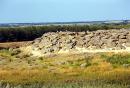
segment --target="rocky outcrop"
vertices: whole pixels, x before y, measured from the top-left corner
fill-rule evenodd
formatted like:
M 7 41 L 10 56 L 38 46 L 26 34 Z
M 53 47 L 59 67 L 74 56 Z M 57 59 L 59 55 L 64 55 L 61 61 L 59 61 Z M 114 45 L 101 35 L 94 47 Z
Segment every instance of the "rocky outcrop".
M 26 49 L 30 52 L 29 53 L 37 56 L 49 54 L 55 53 L 72 52 L 84 52 L 88 51 L 88 52 L 92 50 L 124 50 L 127 48 L 125 47 L 130 47 L 130 30 L 128 29 L 124 29 L 116 30 L 112 29 L 114 30 L 100 30 L 96 31 L 80 32 L 51 32 L 43 34 L 43 36 L 34 40 L 28 47 L 30 48 Z

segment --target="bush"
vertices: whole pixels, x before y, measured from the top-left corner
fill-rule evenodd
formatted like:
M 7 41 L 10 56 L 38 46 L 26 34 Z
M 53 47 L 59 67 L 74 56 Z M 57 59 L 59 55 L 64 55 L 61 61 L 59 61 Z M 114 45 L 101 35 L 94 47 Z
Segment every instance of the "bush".
M 96 24 L 94 25 L 66 25 L 52 26 L 54 25 L 48 26 L 37 26 L 21 27 L 4 27 L 0 28 L 0 42 L 16 41 L 30 41 L 41 36 L 45 33 L 50 32 L 65 31 L 79 32 L 84 31 L 92 31 L 104 29 L 104 30 L 113 29 L 128 28 L 130 28 L 130 25 L 126 24 L 127 25 L 123 25 L 107 24 L 102 24 L 98 25 Z
M 112 66 L 117 66 L 115 67 L 122 65 L 129 64 L 130 66 L 130 55 L 123 55 L 119 54 L 115 54 L 111 56 L 102 55 L 106 61 L 112 64 L 114 65 Z

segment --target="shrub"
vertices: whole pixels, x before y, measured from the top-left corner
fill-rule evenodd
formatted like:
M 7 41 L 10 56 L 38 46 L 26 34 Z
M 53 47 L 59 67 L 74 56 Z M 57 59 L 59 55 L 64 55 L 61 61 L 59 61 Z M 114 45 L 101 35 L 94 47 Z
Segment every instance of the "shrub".
M 129 54 L 127 55 L 115 54 L 111 56 L 103 55 L 102 55 L 106 61 L 112 64 L 114 65 L 112 66 L 116 66 L 116 67 L 120 65 L 129 64 L 130 64 L 130 55 Z
M 130 28 L 130 25 L 128 24 L 118 24 L 120 25 L 114 24 L 95 24 L 91 25 L 60 25 L 56 26 L 52 25 L 48 26 L 36 26 L 20 27 L 1 27 L 0 30 L 0 42 L 16 41 L 30 41 L 41 36 L 45 33 L 50 32 L 65 31 L 79 32 L 84 31 L 92 31 L 99 30 L 103 29 L 101 30 L 115 29 L 126 28 Z

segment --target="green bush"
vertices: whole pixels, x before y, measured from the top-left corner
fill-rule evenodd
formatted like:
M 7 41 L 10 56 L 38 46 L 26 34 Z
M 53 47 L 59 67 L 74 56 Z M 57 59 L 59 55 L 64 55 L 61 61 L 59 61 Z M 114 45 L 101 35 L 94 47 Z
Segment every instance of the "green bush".
M 130 65 L 130 55 L 123 55 L 119 54 L 115 54 L 111 56 L 103 55 L 102 55 L 106 61 L 112 64 L 113 64 L 114 67 L 117 67 L 121 65 Z
M 32 40 L 41 36 L 45 33 L 50 32 L 65 31 L 79 32 L 84 31 L 92 31 L 99 30 L 103 29 L 101 30 L 115 29 L 126 28 L 130 28 L 130 24 L 125 24 L 127 25 L 121 24 L 116 25 L 118 24 L 94 24 L 92 25 L 60 25 L 56 26 L 52 25 L 48 26 L 37 26 L 21 27 L 1 27 L 0 30 L 0 42 L 16 41 L 28 41 Z

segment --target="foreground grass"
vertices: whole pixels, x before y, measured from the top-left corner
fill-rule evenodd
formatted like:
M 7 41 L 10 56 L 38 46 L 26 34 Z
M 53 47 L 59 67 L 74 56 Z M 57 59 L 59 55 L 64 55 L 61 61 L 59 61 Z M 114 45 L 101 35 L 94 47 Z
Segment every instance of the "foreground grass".
M 130 70 L 129 63 L 130 65 L 129 57 L 130 59 L 130 54 L 126 53 L 117 54 L 111 53 L 88 54 L 84 54 L 64 55 L 58 55 L 46 57 L 34 58 L 28 57 L 24 57 L 20 59 L 15 57 L 11 55 L 11 53 L 5 50 L 0 52 L 1 57 L 5 57 L 3 59 L 11 59 L 10 61 L 4 62 L 7 64 L 1 64 L 0 73 L 0 80 L 3 82 L 7 82 L 15 85 L 22 84 L 32 84 L 39 83 L 44 84 L 44 88 L 127 88 L 130 84 Z
M 73 81 L 71 82 L 78 80 L 76 81 L 80 80 L 78 81 L 91 80 L 89 81 L 94 80 L 103 80 L 107 82 L 111 82 L 112 81 L 114 83 L 120 83 L 129 84 L 130 82 L 130 70 L 120 69 L 118 69 L 111 71 L 100 72 L 100 71 L 95 72 L 89 71 L 85 69 L 83 70 L 77 69 L 61 69 L 65 72 L 57 72 L 58 70 L 55 72 L 50 72 L 47 70 L 22 70 L 24 71 L 19 70 L 15 71 L 17 70 L 12 71 L 14 70 L 6 71 L 0 71 L 1 72 L 0 75 L 0 80 L 16 83 L 20 83 L 37 82 L 53 82 L 58 81 L 62 82 L 66 81 L 64 82 L 71 81 L 69 82 Z M 68 71 L 64 71 L 66 70 Z
M 79 69 L 61 69 L 65 71 L 63 73 L 63 71 L 61 72 L 57 70 L 56 72 L 51 72 L 47 70 L 43 70 L 38 69 L 40 70 L 26 70 L 20 71 L 22 70 L 16 71 L 17 70 L 4 71 L 0 71 L 0 79 L 2 82 L 6 82 L 15 85 L 20 85 L 18 84 L 27 85 L 32 85 L 36 83 L 43 84 L 44 84 L 45 88 L 128 88 L 128 87 L 130 84 L 130 70 L 122 69 L 116 69 L 112 71 L 104 71 L 106 72 L 100 71 L 102 72 L 98 71 L 94 72 L 93 71 L 89 71 L 86 69 L 83 70 Z M 26 87 L 29 88 L 31 87 Z

